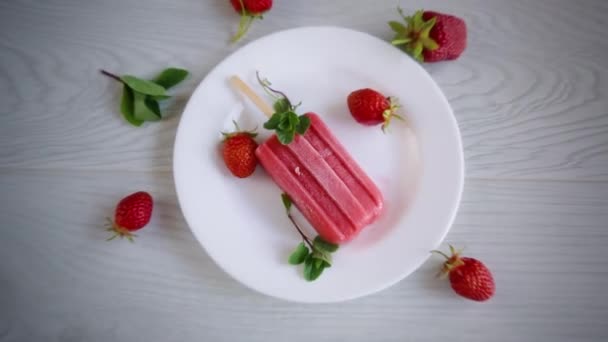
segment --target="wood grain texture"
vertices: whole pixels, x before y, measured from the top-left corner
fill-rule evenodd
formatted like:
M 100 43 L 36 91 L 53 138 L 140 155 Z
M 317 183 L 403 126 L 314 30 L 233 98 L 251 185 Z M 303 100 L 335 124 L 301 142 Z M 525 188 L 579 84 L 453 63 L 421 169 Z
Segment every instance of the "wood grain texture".
M 61 341 L 168 341 L 230 341 L 246 339 L 250 341 L 370 341 L 419 341 L 423 340 L 492 341 L 550 340 L 555 341 L 601 341 L 608 337 L 608 298 L 604 295 L 608 282 L 607 257 L 608 184 L 511 181 L 472 181 L 467 184 L 461 211 L 446 241 L 467 247 L 467 252 L 482 259 L 493 269 L 497 283 L 497 294 L 489 303 L 471 303 L 452 294 L 446 283 L 433 278 L 441 259 L 433 257 L 411 276 L 384 292 L 357 300 L 335 305 L 299 305 L 276 300 L 250 291 L 227 276 L 206 256 L 186 226 L 177 207 L 170 173 L 24 171 L 0 173 L 0 187 L 13 195 L 0 198 L 3 232 L 0 241 L 0 341 L 56 340 Z M 129 192 L 142 188 L 148 189 L 158 200 L 151 224 L 139 233 L 134 245 L 124 241 L 105 242 L 102 224 L 117 199 Z
M 55 0 L 47 2 L 11 1 L 0 3 L 0 75 L 3 124 L 0 129 L 0 167 L 100 170 L 170 171 L 173 141 L 180 113 L 191 92 L 209 70 L 228 54 L 251 40 L 279 30 L 306 25 L 338 25 L 368 32 L 384 40 L 391 36 L 385 21 L 397 18 L 394 1 L 338 1 L 276 2 L 272 12 L 255 25 L 242 44 L 230 45 L 226 41 L 234 31 L 237 19 L 226 1 L 146 1 L 144 6 L 135 1 L 80 2 Z M 608 99 L 602 95 L 608 93 L 608 32 L 600 28 L 608 12 L 606 1 L 479 1 L 413 1 L 402 4 L 407 9 L 434 8 L 462 15 L 469 23 L 469 47 L 459 61 L 425 66 L 447 95 L 459 121 L 463 136 L 468 176 L 481 178 L 524 179 L 567 179 L 608 180 Z M 184 66 L 193 72 L 192 78 L 175 90 L 177 97 L 168 110 L 175 115 L 165 122 L 135 129 L 125 124 L 117 113 L 120 89 L 114 82 L 99 75 L 98 68 L 106 68 L 114 72 L 150 75 L 168 65 Z
M 453 296 L 447 284 L 432 278 L 441 260 L 432 258 L 409 278 L 376 295 L 336 305 L 302 305 L 283 302 L 254 293 L 225 275 L 196 243 L 179 212 L 171 171 L 173 141 L 180 114 L 193 89 L 218 62 L 247 42 L 279 30 L 308 25 L 337 25 L 364 31 L 386 40 L 391 36 L 386 21 L 397 18 L 394 1 L 275 0 L 273 11 L 257 22 L 243 42 L 234 46 L 227 43 L 239 20 L 225 0 L 134 1 L 12 0 L 0 2 L 0 267 L 0 341 L 359 341 L 608 341 L 608 271 L 606 267 L 608 236 L 608 39 L 605 22 L 608 2 L 600 0 L 516 0 L 402 1 L 404 9 L 432 8 L 461 15 L 469 24 L 469 47 L 458 61 L 425 66 L 447 96 L 458 119 L 464 142 L 467 176 L 462 206 L 446 241 L 466 247 L 469 254 L 484 260 L 494 271 L 499 292 L 491 302 L 479 305 Z M 164 122 L 137 129 L 125 124 L 118 114 L 119 86 L 99 74 L 98 68 L 148 77 L 169 64 L 192 70 L 192 76 L 172 92 L 177 96 L 167 109 L 173 115 Z M 117 240 L 107 244 L 102 226 L 119 197 L 142 188 L 152 192 L 157 204 L 151 225 L 140 233 L 135 244 Z

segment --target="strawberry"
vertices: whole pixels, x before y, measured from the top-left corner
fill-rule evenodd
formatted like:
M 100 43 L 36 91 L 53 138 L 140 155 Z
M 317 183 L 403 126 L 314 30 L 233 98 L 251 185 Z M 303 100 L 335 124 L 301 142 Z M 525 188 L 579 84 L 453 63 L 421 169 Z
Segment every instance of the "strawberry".
M 238 41 L 248 30 L 254 19 L 263 19 L 263 14 L 271 9 L 273 4 L 273 0 L 230 0 L 231 4 L 235 11 L 241 15 L 241 19 L 239 24 L 239 28 L 236 34 L 232 39 L 232 43 Z
M 393 117 L 400 119 L 403 119 L 395 113 L 396 109 L 400 107 L 395 99 L 391 97 L 386 97 L 376 90 L 369 88 L 364 88 L 353 91 L 347 96 L 347 104 L 351 114 L 357 122 L 366 125 L 373 125 L 382 124 L 382 130 L 385 131 Z
M 438 251 L 432 251 L 440 254 L 446 258 L 440 273 L 443 275 L 449 275 L 449 279 L 453 290 L 458 294 L 466 298 L 476 301 L 485 301 L 491 298 L 495 292 L 495 285 L 493 277 L 489 269 L 480 261 L 476 259 L 468 257 L 461 257 L 460 252 L 455 250 L 453 246 L 450 245 L 451 256 L 448 256 L 442 252 Z
M 467 44 L 467 31 L 466 24 L 464 20 L 455 16 L 432 11 L 417 11 L 412 17 L 406 17 L 400 7 L 399 12 L 407 25 L 394 21 L 389 22 L 389 26 L 397 33 L 392 41 L 392 45 L 404 45 L 406 52 L 416 59 L 422 62 L 434 62 L 457 59 L 465 49 Z
M 118 236 L 122 238 L 125 237 L 132 241 L 135 235 L 131 233 L 140 229 L 147 225 L 150 220 L 153 208 L 153 200 L 150 194 L 144 191 L 140 191 L 131 194 L 123 198 L 117 205 L 115 210 L 114 221 L 108 219 L 110 223 L 110 227 L 106 230 L 114 232 L 114 235 L 107 239 L 111 240 Z
M 222 152 L 224 163 L 233 175 L 240 178 L 244 178 L 249 176 L 254 172 L 258 162 L 255 153 L 255 151 L 258 145 L 254 138 L 257 134 L 253 132 L 239 130 L 235 122 L 237 129 L 235 132 L 229 133 L 223 133 L 224 137 Z
M 259 15 L 271 9 L 273 4 L 273 0 L 231 0 L 231 3 L 236 12 L 240 14 L 242 13 L 244 7 L 246 11 L 250 14 L 255 15 Z

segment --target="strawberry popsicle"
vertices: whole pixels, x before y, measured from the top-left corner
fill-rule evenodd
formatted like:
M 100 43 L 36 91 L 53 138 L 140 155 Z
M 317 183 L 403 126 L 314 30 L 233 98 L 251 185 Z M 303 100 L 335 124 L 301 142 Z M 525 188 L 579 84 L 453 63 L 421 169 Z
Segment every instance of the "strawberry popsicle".
M 312 123 L 304 135 L 297 135 L 291 143 L 283 145 L 274 134 L 256 149 L 256 154 L 262 166 L 280 188 L 291 197 L 294 204 L 325 241 L 339 244 L 353 239 L 365 227 L 375 221 L 383 209 L 383 196 L 375 184 L 350 155 L 316 113 L 305 113 Z

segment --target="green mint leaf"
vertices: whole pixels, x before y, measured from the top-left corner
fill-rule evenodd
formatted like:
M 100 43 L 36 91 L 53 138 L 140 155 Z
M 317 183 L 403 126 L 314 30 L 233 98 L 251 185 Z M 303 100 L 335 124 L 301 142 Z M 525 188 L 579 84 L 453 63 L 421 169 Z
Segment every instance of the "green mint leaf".
M 307 254 L 309 255 L 305 258 L 303 274 L 305 280 L 310 281 L 314 280 L 313 278 L 312 280 L 313 263 L 313 259 L 311 254 Z
M 301 242 L 292 253 L 289 257 L 288 262 L 293 265 L 298 265 L 304 263 L 304 262 L 309 254 L 309 250 L 303 242 Z
M 328 242 L 324 240 L 319 236 L 317 236 L 313 241 L 313 245 L 316 249 L 330 253 L 334 253 L 335 252 L 339 249 L 339 245 Z
M 134 91 L 134 115 L 137 120 L 146 121 L 158 121 L 161 119 L 160 110 L 157 111 L 158 107 L 158 103 L 154 100 L 146 101 L 146 95 Z M 156 107 L 153 105 L 156 104 Z
M 282 201 L 285 208 L 288 213 L 290 210 L 292 205 L 292 201 L 290 197 L 286 193 L 282 193 L 281 196 Z
M 297 126 L 299 122 L 299 118 L 297 114 L 293 112 L 288 112 L 287 114 L 288 124 L 289 130 L 293 130 L 295 131 Z
M 291 143 L 293 140 L 295 136 L 295 130 L 289 131 L 278 130 L 276 134 L 279 141 L 280 142 L 285 145 Z
M 147 96 L 155 100 L 160 101 L 165 100 L 171 98 L 171 96 L 167 95 L 159 95 L 155 96 Z
M 279 125 L 281 123 L 282 119 L 283 116 L 279 113 L 276 113 L 272 115 L 271 118 L 264 123 L 263 127 L 270 130 L 276 129 Z
M 143 121 L 135 118 L 134 111 L 134 99 L 133 92 L 127 85 L 123 85 L 123 92 L 121 100 L 121 104 L 120 108 L 124 118 L 128 122 L 134 126 L 138 127 L 142 125 Z
M 167 68 L 158 75 L 153 81 L 155 83 L 167 89 L 168 89 L 178 84 L 186 78 L 189 74 L 187 70 L 176 68 Z
M 395 21 L 389 21 L 389 23 L 388 23 L 392 30 L 398 33 L 404 32 L 406 29 L 406 28 L 402 23 Z
M 161 95 L 165 95 L 165 89 L 161 86 L 153 82 L 141 79 L 134 76 L 128 75 L 123 75 L 120 79 L 134 91 L 147 95 L 157 96 Z
M 309 275 L 309 281 L 313 281 L 319 278 L 320 276 L 323 272 L 326 266 L 323 260 L 313 258 L 312 266 Z
M 162 115 L 159 104 L 157 100 L 149 96 L 146 96 L 144 101 L 149 110 L 153 112 L 157 117 L 162 118 Z
M 289 116 L 286 114 L 288 113 L 284 113 L 278 126 L 278 130 L 287 131 L 289 131 L 291 127 L 290 128 L 290 123 Z
M 299 117 L 299 122 L 296 128 L 296 132 L 301 135 L 303 135 L 307 130 L 309 128 L 311 123 L 309 117 L 303 115 Z
M 314 259 L 323 261 L 328 264 L 327 265 L 331 266 L 332 262 L 332 258 L 330 253 L 319 249 L 313 244 L 314 249 L 311 254 Z
M 278 113 L 283 113 L 288 111 L 291 109 L 289 101 L 285 98 L 281 98 L 275 102 L 273 106 L 273 107 L 277 114 Z

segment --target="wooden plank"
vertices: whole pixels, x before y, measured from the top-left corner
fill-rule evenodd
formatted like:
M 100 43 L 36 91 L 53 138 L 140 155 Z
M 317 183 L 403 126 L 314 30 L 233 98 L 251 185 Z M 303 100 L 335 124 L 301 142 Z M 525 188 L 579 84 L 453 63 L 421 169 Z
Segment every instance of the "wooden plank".
M 497 294 L 490 302 L 479 304 L 464 300 L 452 293 L 447 283 L 433 278 L 441 259 L 433 257 L 411 276 L 384 292 L 349 302 L 331 305 L 300 305 L 277 300 L 252 292 L 225 275 L 206 255 L 195 240 L 181 217 L 169 173 L 5 171 L 0 173 L 0 214 L 3 230 L 0 246 L 0 321 L 8 341 L 31 340 L 37 337 L 99 341 L 111 338 L 118 340 L 234 340 L 246 336 L 249 341 L 287 340 L 302 341 L 334 341 L 341 338 L 357 341 L 376 339 L 384 341 L 456 339 L 470 341 L 512 341 L 519 340 L 590 341 L 608 337 L 608 300 L 604 293 L 608 283 L 607 259 L 608 183 L 596 182 L 471 181 L 467 183 L 462 207 L 445 242 L 466 247 L 467 254 L 480 258 L 492 268 L 497 282 Z M 138 233 L 135 244 L 127 241 L 104 241 L 107 235 L 102 226 L 118 198 L 127 193 L 141 189 L 151 191 L 157 202 L 151 225 Z
M 239 19 L 227 3 L 186 1 L 168 4 L 161 1 L 151 1 L 145 6 L 129 1 L 72 6 L 60 2 L 40 3 L 15 1 L 2 4 L 0 45 L 3 50 L 0 66 L 3 123 L 0 127 L 0 167 L 10 167 L 97 170 L 170 171 L 172 148 L 179 114 L 194 88 L 209 70 L 228 54 L 249 41 L 275 31 L 305 25 L 334 24 L 368 32 L 382 39 L 391 38 L 386 21 L 397 18 L 392 1 L 361 2 L 354 6 L 342 1 L 319 1 L 308 4 L 277 3 L 272 12 L 256 23 L 244 41 L 236 45 L 226 44 Z M 522 179 L 563 179 L 608 180 L 608 98 L 602 94 L 608 93 L 608 33 L 600 28 L 608 11 L 608 2 L 586 1 L 584 5 L 570 1 L 476 1 L 428 1 L 403 4 L 406 9 L 433 8 L 461 15 L 469 24 L 469 48 L 458 61 L 425 66 L 449 98 L 462 130 L 468 176 L 481 178 Z M 164 122 L 137 129 L 129 126 L 118 114 L 120 86 L 97 73 L 102 67 L 114 72 L 150 76 L 167 65 L 186 67 L 193 73 L 190 79 L 175 90 L 177 97 L 167 110 L 175 116 Z

